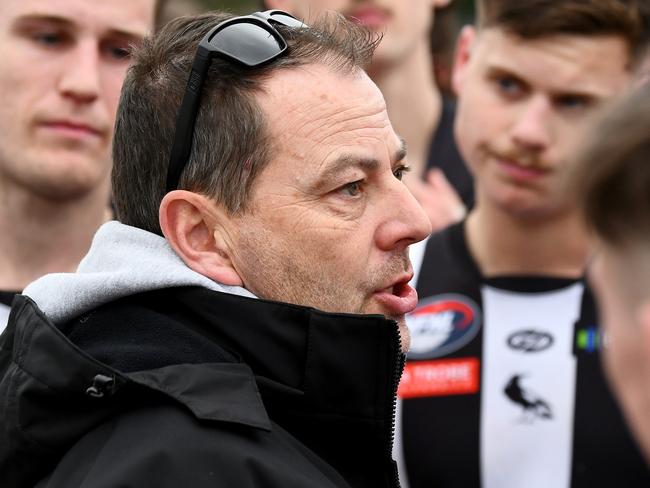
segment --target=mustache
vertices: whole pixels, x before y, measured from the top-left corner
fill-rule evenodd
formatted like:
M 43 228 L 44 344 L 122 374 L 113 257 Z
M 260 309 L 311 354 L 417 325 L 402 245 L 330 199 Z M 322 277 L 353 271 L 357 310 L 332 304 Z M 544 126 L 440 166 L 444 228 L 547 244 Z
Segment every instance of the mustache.
M 385 288 L 394 283 L 396 279 L 411 270 L 411 263 L 407 249 L 397 252 L 391 256 L 386 264 L 371 275 L 366 283 L 366 289 L 375 291 L 376 290 Z
M 540 155 L 532 151 L 525 151 L 514 149 L 507 149 L 501 150 L 496 148 L 494 149 L 488 149 L 489 154 L 498 159 L 503 160 L 510 161 L 525 167 L 544 169 L 548 169 L 548 165 L 541 159 Z

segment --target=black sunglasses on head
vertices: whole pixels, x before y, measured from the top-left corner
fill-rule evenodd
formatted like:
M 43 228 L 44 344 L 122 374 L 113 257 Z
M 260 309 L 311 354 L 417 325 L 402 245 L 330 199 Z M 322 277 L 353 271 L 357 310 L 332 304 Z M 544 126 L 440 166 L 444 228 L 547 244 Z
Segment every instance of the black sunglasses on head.
M 262 12 L 257 12 L 250 15 L 231 18 L 217 25 L 208 32 L 201 41 L 198 47 L 177 119 L 174 142 L 172 148 L 167 176 L 166 191 L 170 192 L 178 187 L 180 177 L 190 155 L 195 122 L 199 106 L 202 89 L 212 58 L 218 56 L 250 68 L 261 66 L 283 55 L 287 49 L 286 41 L 275 28 L 273 24 L 297 28 L 307 27 L 304 23 L 287 13 L 279 10 L 270 10 Z

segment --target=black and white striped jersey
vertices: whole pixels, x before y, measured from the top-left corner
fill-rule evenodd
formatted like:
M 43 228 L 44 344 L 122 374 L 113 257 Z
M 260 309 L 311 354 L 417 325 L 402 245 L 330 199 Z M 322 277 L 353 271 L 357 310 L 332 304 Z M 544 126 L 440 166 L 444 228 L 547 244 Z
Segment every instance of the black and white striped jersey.
M 601 347 L 593 298 L 584 280 L 536 276 L 483 277 L 467 249 L 462 222 L 433 236 L 426 242 L 416 286 L 420 297 L 418 308 L 406 318 L 413 339 L 399 393 L 401 399 L 398 444 L 410 487 L 554 488 L 631 487 L 650 486 L 650 473 L 636 447 L 604 379 L 598 351 Z

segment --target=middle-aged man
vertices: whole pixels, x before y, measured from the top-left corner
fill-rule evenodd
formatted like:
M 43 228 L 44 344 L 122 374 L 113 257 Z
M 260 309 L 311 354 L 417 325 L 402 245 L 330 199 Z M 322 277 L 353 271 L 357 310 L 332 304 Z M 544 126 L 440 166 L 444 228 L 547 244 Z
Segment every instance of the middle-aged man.
M 3 0 L 0 4 L 0 90 L 2 97 L 0 108 L 0 331 L 5 328 L 12 298 L 31 281 L 49 272 L 73 271 L 90 246 L 92 236 L 109 215 L 110 148 L 119 93 L 128 66 L 130 45 L 136 44 L 153 28 L 155 9 L 162 7 L 163 0 Z
M 429 238 L 416 287 L 422 300 L 409 319 L 413 343 L 401 387 L 403 451 L 410 487 L 559 488 L 573 487 L 650 486 L 650 476 L 603 378 L 598 355 L 597 321 L 592 298 L 583 280 L 589 254 L 589 235 L 584 227 L 575 196 L 565 192 L 564 183 L 574 161 L 576 149 L 595 111 L 629 87 L 640 49 L 643 20 L 636 1 L 617 0 L 479 0 L 477 28 L 467 27 L 460 36 L 453 82 L 459 97 L 456 125 L 458 144 L 475 178 L 477 204 L 465 221 Z
M 594 286 L 603 323 L 603 346 L 604 364 L 624 411 L 649 464 L 650 462 L 650 342 L 650 218 L 650 96 L 650 85 L 636 91 L 613 110 L 597 125 L 581 158 L 574 177 L 578 191 L 584 204 L 584 214 L 588 224 L 598 237 L 596 253 L 589 267 L 589 277 Z M 597 165 L 592 164 L 593 158 L 599 159 Z
M 429 219 L 400 179 L 408 166 L 402 141 L 392 129 L 381 93 L 362 70 L 376 44 L 369 32 L 341 18 L 327 19 L 312 29 L 286 14 L 275 11 L 237 18 L 217 13 L 174 20 L 140 48 L 125 82 L 117 117 L 112 185 L 118 221 L 104 224 L 75 274 L 49 275 L 31 284 L 16 301 L 0 347 L 0 486 L 10 486 L 85 487 L 394 487 L 399 485 L 391 452 L 396 392 L 408 339 L 404 315 L 415 308 L 418 296 L 408 283 L 412 275 L 407 246 L 428 236 Z

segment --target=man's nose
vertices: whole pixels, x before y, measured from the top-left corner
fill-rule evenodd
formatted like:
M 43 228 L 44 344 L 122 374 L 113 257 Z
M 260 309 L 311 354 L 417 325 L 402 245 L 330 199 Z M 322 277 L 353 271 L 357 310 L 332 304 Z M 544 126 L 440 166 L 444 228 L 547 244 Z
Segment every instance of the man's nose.
M 512 128 L 511 135 L 514 143 L 518 146 L 530 151 L 538 152 L 548 147 L 551 139 L 549 123 L 551 115 L 551 107 L 549 101 L 540 95 L 532 98 L 522 107 Z
M 98 46 L 94 42 L 86 41 L 81 41 L 69 52 L 69 62 L 64 68 L 60 76 L 59 89 L 63 96 L 70 98 L 79 103 L 89 103 L 98 98 L 100 89 L 100 55 Z
M 404 184 L 396 179 L 383 200 L 384 204 L 382 223 L 378 229 L 377 239 L 378 245 L 382 250 L 402 250 L 414 243 L 425 239 L 431 232 L 431 223 L 424 210 Z

